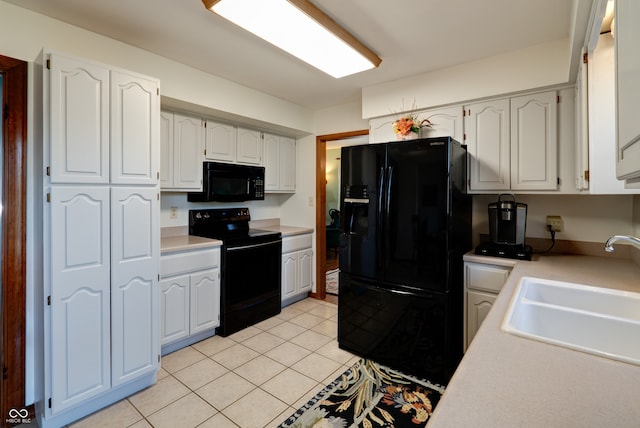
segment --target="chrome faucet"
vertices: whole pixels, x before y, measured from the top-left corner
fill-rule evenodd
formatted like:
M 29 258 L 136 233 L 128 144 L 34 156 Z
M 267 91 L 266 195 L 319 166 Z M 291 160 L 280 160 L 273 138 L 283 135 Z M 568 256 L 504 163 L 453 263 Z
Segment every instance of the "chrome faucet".
M 607 240 L 603 249 L 608 252 L 613 252 L 614 250 L 613 244 L 618 241 L 627 243 L 632 245 L 640 249 L 640 239 L 636 237 L 625 235 L 614 235 Z

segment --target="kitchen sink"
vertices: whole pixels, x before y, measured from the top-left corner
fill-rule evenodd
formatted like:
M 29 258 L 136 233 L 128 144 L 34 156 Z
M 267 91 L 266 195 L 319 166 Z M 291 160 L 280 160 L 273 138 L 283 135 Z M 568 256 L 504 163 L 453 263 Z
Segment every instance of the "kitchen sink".
M 522 277 L 510 302 L 501 330 L 508 333 L 633 364 L 640 365 L 640 293 L 628 292 L 601 288 L 579 284 L 528 277 Z

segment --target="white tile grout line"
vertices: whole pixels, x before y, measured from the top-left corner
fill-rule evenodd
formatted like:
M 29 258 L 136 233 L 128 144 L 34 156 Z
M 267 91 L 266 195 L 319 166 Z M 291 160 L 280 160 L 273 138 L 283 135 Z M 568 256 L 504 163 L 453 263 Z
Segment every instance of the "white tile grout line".
M 188 368 L 205 359 L 209 359 L 223 366 L 226 371 L 222 374 L 209 382 L 213 382 L 228 373 L 231 372 L 251 383 L 254 387 L 252 390 L 258 389 L 277 399 L 286 405 L 286 410 L 272 420 L 268 422 L 266 426 L 271 426 L 275 423 L 277 423 L 276 419 L 283 418 L 282 421 L 297 409 L 297 408 L 281 400 L 266 390 L 262 389 L 260 385 L 256 385 L 249 379 L 234 371 L 260 356 L 263 356 L 275 362 L 284 365 L 285 369 L 290 369 L 312 380 L 316 385 L 302 394 L 296 403 L 304 398 L 308 398 L 304 402 L 310 399 L 330 382 L 350 367 L 357 356 L 353 356 L 344 363 L 334 360 L 333 361 L 339 364 L 338 368 L 322 381 L 319 382 L 300 371 L 291 367 L 306 357 L 297 360 L 289 365 L 285 365 L 265 354 L 283 344 L 289 342 L 295 345 L 291 340 L 313 329 L 316 325 L 310 328 L 299 326 L 305 329 L 298 334 L 288 339 L 284 339 L 279 336 L 273 335 L 285 341 L 283 343 L 267 350 L 263 352 L 259 352 L 249 346 L 257 355 L 234 369 L 230 369 L 215 360 L 214 356 L 230 347 L 227 347 L 209 356 L 203 353 L 192 345 L 190 347 L 195 351 L 202 355 L 204 358 L 180 369 L 175 371 L 175 373 Z M 177 398 L 172 402 L 150 414 L 146 417 L 128 399 L 129 403 L 147 423 L 151 424 L 148 418 L 166 407 L 192 393 L 193 393 L 213 408 L 217 412 L 212 417 L 220 413 L 235 424 L 235 422 L 222 411 L 228 408 L 242 398 L 242 397 L 229 404 L 222 409 L 218 409 L 212 405 L 203 397 L 171 373 L 167 371 L 167 376 L 171 376 L 178 382 L 183 385 L 188 389 L 187 393 Z M 303 313 L 307 313 L 319 306 L 328 306 L 337 309 L 337 305 L 323 301 L 315 301 L 310 298 L 292 304 L 287 308 L 297 309 Z M 261 331 L 238 340 L 229 335 L 228 338 L 237 344 L 241 344 L 255 336 L 261 332 L 269 332 L 269 330 L 285 322 L 291 322 L 291 319 L 286 319 L 278 318 L 281 322 L 266 328 L 259 327 L 260 323 L 252 326 Z M 263 381 L 261 385 L 265 384 L 283 371 L 280 371 L 269 378 Z M 336 317 L 333 315 L 328 318 L 318 315 L 314 315 L 326 321 Z M 331 339 L 330 343 L 337 340 L 336 338 L 327 336 L 321 333 L 315 332 Z M 303 348 L 315 354 L 318 350 L 311 350 Z M 301 309 L 300 306 L 307 306 L 307 309 Z M 321 356 L 330 360 L 332 359 L 321 354 Z M 208 421 L 210 418 L 203 421 L 202 424 Z M 199 387 L 198 389 L 202 388 L 209 383 Z M 316 392 L 311 395 L 314 390 Z M 291 408 L 291 412 L 287 413 Z M 139 420 L 134 423 L 139 423 Z M 179 350 L 174 352 L 181 352 Z

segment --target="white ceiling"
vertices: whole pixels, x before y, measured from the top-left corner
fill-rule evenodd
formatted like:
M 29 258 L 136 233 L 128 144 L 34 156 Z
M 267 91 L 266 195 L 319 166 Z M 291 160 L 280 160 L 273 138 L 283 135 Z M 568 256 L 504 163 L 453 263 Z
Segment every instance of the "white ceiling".
M 583 0 L 394 0 L 311 0 L 321 9 L 368 46 L 383 59 L 380 68 L 340 79 L 333 78 L 275 48 L 205 9 L 200 0 L 4 0 L 9 2 L 175 60 L 190 66 L 312 109 L 317 109 L 349 102 L 359 98 L 363 87 L 447 67 L 490 56 L 568 37 L 571 31 L 574 2 Z

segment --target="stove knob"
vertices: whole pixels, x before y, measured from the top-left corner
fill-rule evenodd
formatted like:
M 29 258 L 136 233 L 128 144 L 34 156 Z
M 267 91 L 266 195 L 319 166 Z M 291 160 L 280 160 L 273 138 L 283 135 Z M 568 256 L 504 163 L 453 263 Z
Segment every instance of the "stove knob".
M 201 213 L 199 212 L 198 211 L 195 215 L 196 220 L 197 219 L 201 219 L 202 217 Z
M 209 219 L 210 217 L 211 216 L 207 213 L 205 213 L 203 217 L 206 219 Z

